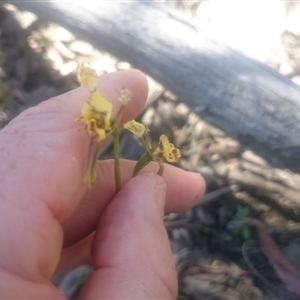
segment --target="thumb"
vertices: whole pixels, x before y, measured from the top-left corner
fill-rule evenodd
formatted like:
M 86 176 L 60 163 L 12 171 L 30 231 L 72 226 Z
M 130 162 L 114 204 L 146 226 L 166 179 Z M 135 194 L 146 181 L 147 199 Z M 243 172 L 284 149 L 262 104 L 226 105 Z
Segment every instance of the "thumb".
M 97 227 L 92 249 L 92 258 L 95 271 L 86 284 L 81 294 L 81 299 L 175 299 L 177 292 L 177 276 L 170 249 L 168 237 L 163 223 L 163 219 L 166 185 L 161 177 L 152 173 L 148 173 L 136 177 L 129 181 L 116 196 L 103 213 Z

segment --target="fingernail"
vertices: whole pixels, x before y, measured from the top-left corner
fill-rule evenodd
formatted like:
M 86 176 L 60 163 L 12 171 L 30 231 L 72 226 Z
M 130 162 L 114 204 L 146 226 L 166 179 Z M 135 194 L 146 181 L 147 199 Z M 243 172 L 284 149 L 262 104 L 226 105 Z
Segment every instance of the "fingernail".
M 159 214 L 163 220 L 164 214 L 165 203 L 166 191 L 166 185 L 165 183 L 161 183 L 161 184 L 155 186 L 155 198 Z

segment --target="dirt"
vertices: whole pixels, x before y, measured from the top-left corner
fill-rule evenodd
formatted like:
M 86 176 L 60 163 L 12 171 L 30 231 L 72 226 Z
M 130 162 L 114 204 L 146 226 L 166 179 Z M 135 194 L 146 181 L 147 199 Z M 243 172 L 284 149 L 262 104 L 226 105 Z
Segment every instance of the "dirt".
M 278 278 L 266 254 L 262 251 L 256 229 L 244 223 L 247 218 L 256 218 L 264 221 L 272 238 L 288 259 L 300 270 L 299 260 L 300 252 L 300 208 L 298 196 L 300 191 L 300 176 L 287 170 L 274 169 L 263 160 L 218 129 L 213 127 L 201 120 L 184 105 L 184 99 L 179 99 L 148 76 L 150 85 L 149 106 L 139 118 L 150 128 L 153 141 L 157 141 L 161 133 L 167 134 L 177 147 L 182 150 L 182 158 L 178 166 L 187 170 L 201 173 L 207 181 L 207 194 L 197 207 L 183 214 L 171 214 L 166 217 L 165 222 L 178 273 L 180 298 L 188 299 L 298 299 L 295 295 L 288 290 L 286 283 Z M 0 7 L 0 28 L 1 34 L 0 51 L 0 121 L 3 126 L 25 109 L 51 97 L 58 95 L 78 86 L 76 71 L 81 61 L 85 60 L 100 73 L 130 68 L 130 64 L 121 61 L 107 53 L 95 49 L 84 41 L 78 41 L 75 36 L 56 25 L 25 14 L 10 6 Z M 300 74 L 299 67 L 300 36 L 293 32 L 285 31 L 282 36 L 282 47 L 271 54 L 267 63 L 279 71 L 291 70 L 286 75 L 296 82 Z M 53 281 L 69 299 L 75 299 L 85 279 L 91 272 L 90 266 L 83 266 L 69 273 L 54 277 Z M 141 146 L 127 134 L 122 133 L 121 148 L 123 157 L 133 159 L 140 158 Z M 112 156 L 111 145 L 107 144 L 100 155 L 106 158 Z M 178 0 L 180 9 L 196 9 L 195 5 L 188 7 Z M 284 52 L 282 61 L 278 59 L 278 51 Z

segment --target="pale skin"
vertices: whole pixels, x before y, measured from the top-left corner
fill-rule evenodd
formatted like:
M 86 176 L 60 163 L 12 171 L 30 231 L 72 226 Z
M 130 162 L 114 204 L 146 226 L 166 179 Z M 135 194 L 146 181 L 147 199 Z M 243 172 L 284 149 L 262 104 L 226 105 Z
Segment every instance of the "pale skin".
M 84 263 L 91 263 L 95 270 L 81 292 L 80 299 L 175 299 L 177 294 L 177 278 L 166 231 L 163 224 L 163 213 L 182 212 L 194 206 L 204 194 L 206 184 L 199 175 L 166 164 L 162 178 L 154 173 L 157 169 L 157 164 L 150 165 L 139 175 L 131 180 L 134 162 L 125 160 L 121 161 L 122 178 L 122 189 L 116 196 L 114 188 L 113 162 L 109 160 L 97 162 L 97 179 L 91 190 L 87 190 L 83 180 L 89 138 L 82 124 L 73 121 L 79 116 L 81 108 L 90 93 L 83 88 L 78 88 L 41 104 L 22 113 L 0 132 L 0 299 L 65 299 L 49 280 L 57 272 L 64 272 Z M 129 89 L 133 95 L 132 101 L 126 106 L 121 119 L 121 124 L 136 117 L 144 106 L 148 89 L 145 77 L 137 69 L 102 75 L 98 81 L 98 89 L 113 103 L 115 113 L 120 105 L 117 101 L 119 91 L 123 88 Z

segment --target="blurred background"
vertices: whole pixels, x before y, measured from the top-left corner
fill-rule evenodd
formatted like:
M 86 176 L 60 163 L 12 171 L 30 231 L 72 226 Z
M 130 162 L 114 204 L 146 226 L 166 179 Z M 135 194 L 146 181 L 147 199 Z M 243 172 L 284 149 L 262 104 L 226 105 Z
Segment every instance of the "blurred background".
M 218 128 L 207 123 L 185 103 L 185 99 L 170 91 L 160 82 L 146 74 L 149 85 L 148 105 L 138 119 L 149 126 L 154 144 L 158 141 L 160 134 L 166 133 L 183 154 L 178 166 L 187 170 L 201 173 L 207 181 L 207 195 L 197 207 L 183 214 L 171 214 L 166 217 L 165 222 L 179 277 L 179 299 L 298 299 L 297 292 L 289 284 L 289 275 L 300 282 L 300 210 L 299 202 L 300 175 L 286 168 L 274 168 L 264 159 Z M 111 54 L 78 36 L 76 31 L 71 32 L 40 14 L 36 14 L 13 5 L 14 4 L 0 2 L 0 123 L 2 127 L 24 110 L 45 100 L 66 92 L 78 86 L 77 72 L 82 60 L 99 74 L 131 68 L 135 65 Z M 201 28 L 206 35 L 244 55 L 262 63 L 285 76 L 296 85 L 300 87 L 300 3 L 296 1 L 222 1 L 218 0 L 198 1 L 165 0 L 160 2 L 163 7 L 189 24 Z M 56 275 L 52 280 L 68 299 L 76 299 L 81 287 L 92 271 L 90 266 L 83 266 L 69 273 Z M 123 131 L 121 143 L 123 158 L 138 159 L 142 152 L 139 143 Z M 267 235 L 272 238 L 280 251 L 284 262 L 280 268 L 274 269 L 275 254 L 265 245 L 262 237 Z M 101 159 L 112 158 L 112 147 L 109 143 L 101 152 Z M 249 218 L 258 220 L 267 227 L 265 231 L 258 225 L 245 223 Z M 292 264 L 296 271 L 291 274 L 287 271 Z

